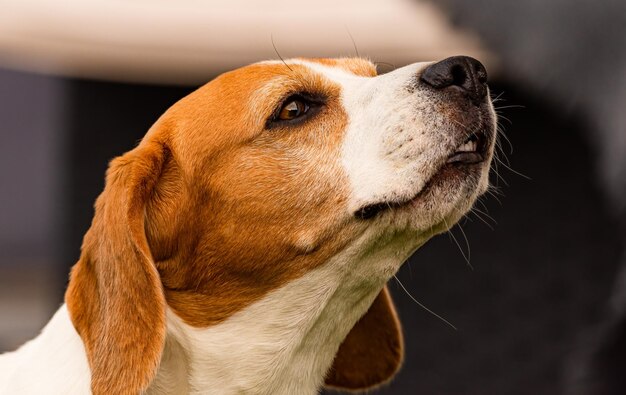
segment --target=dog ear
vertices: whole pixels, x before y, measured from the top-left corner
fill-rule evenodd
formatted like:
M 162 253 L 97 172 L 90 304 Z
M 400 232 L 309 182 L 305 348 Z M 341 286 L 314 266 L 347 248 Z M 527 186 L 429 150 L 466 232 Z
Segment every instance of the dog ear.
M 403 360 L 403 340 L 401 328 L 393 303 L 386 286 L 385 286 L 364 316 L 357 322 L 341 345 L 326 379 L 326 386 L 339 389 L 356 390 L 365 390 L 388 382 L 398 372 Z
M 94 217 L 90 228 L 84 238 L 79 262 L 72 268 L 66 301 L 72 321 L 84 343 L 91 370 L 91 385 L 93 394 L 137 394 L 146 389 L 156 374 L 164 343 L 165 333 L 165 300 L 160 279 L 149 248 L 144 228 L 145 205 L 150 196 L 162 170 L 168 151 L 162 144 L 154 142 L 144 142 L 135 149 L 112 161 L 107 172 L 105 189 L 96 201 Z

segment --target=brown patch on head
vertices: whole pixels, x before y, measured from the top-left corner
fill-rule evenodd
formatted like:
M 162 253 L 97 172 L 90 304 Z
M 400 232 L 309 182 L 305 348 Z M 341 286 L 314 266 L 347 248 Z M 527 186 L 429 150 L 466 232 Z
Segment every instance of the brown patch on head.
M 157 191 L 180 191 L 168 215 L 164 215 L 162 205 L 170 202 L 154 201 L 148 206 L 148 238 L 153 249 L 169 306 L 189 324 L 202 327 L 216 324 L 278 287 L 323 263 L 347 243 L 351 224 L 346 208 L 347 182 L 339 161 L 341 144 L 347 121 L 340 99 L 340 87 L 323 76 L 302 65 L 258 64 L 223 75 L 175 105 L 164 117 L 163 121 L 173 124 L 172 144 L 178 176 L 159 184 Z M 282 101 L 294 94 L 313 96 L 321 100 L 315 114 L 300 123 L 272 124 L 268 130 L 268 120 Z M 175 192 L 165 192 L 160 195 L 169 196 Z

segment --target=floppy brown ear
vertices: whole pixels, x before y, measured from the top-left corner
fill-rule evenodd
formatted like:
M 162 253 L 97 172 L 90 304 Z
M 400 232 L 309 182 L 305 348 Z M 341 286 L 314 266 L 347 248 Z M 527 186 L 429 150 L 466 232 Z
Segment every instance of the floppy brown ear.
M 327 375 L 325 385 L 331 388 L 353 390 L 363 390 L 380 385 L 392 379 L 399 369 L 403 360 L 403 340 L 401 328 L 393 303 L 386 285 L 376 298 L 368 311 L 356 324 L 341 345 L 330 370 Z
M 84 238 L 79 261 L 72 269 L 69 286 L 66 295 L 66 302 L 73 323 L 84 343 L 92 373 L 91 384 L 93 394 L 137 394 L 146 389 L 156 373 L 162 352 L 165 335 L 165 301 L 161 283 L 151 255 L 144 229 L 144 208 L 160 175 L 167 152 L 166 147 L 156 143 L 143 143 L 135 149 L 112 161 L 107 173 L 105 190 L 96 200 L 94 217 L 90 228 Z

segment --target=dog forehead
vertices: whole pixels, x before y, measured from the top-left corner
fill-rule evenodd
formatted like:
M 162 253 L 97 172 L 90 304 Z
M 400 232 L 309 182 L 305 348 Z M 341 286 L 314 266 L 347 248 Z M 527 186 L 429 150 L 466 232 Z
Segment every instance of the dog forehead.
M 328 76 L 338 78 L 349 76 L 370 77 L 375 77 L 377 73 L 375 65 L 366 59 L 358 58 L 299 58 L 292 60 L 295 62 L 302 62 L 307 65 L 312 69 Z
M 262 65 L 270 67 L 281 65 L 293 72 L 293 68 L 305 69 L 309 74 L 323 76 L 328 81 L 341 85 L 348 80 L 354 80 L 360 77 L 368 78 L 377 76 L 376 66 L 368 60 L 360 58 L 292 58 L 294 59 L 265 61 L 254 64 L 257 65 Z

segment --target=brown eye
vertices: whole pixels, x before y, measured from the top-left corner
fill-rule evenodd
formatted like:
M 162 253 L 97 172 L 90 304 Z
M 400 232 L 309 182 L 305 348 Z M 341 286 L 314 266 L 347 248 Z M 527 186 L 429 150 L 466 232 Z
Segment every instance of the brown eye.
M 266 121 L 266 128 L 271 129 L 275 127 L 280 127 L 284 128 L 295 127 L 302 123 L 307 121 L 316 115 L 325 105 L 326 101 L 326 97 L 320 94 L 312 94 L 308 92 L 300 92 L 292 94 L 281 101 L 272 114 Z
M 293 99 L 295 100 L 290 100 L 285 103 L 280 110 L 277 116 L 277 120 L 292 120 L 297 118 L 305 114 L 309 109 L 309 105 L 303 101 L 298 99 Z

